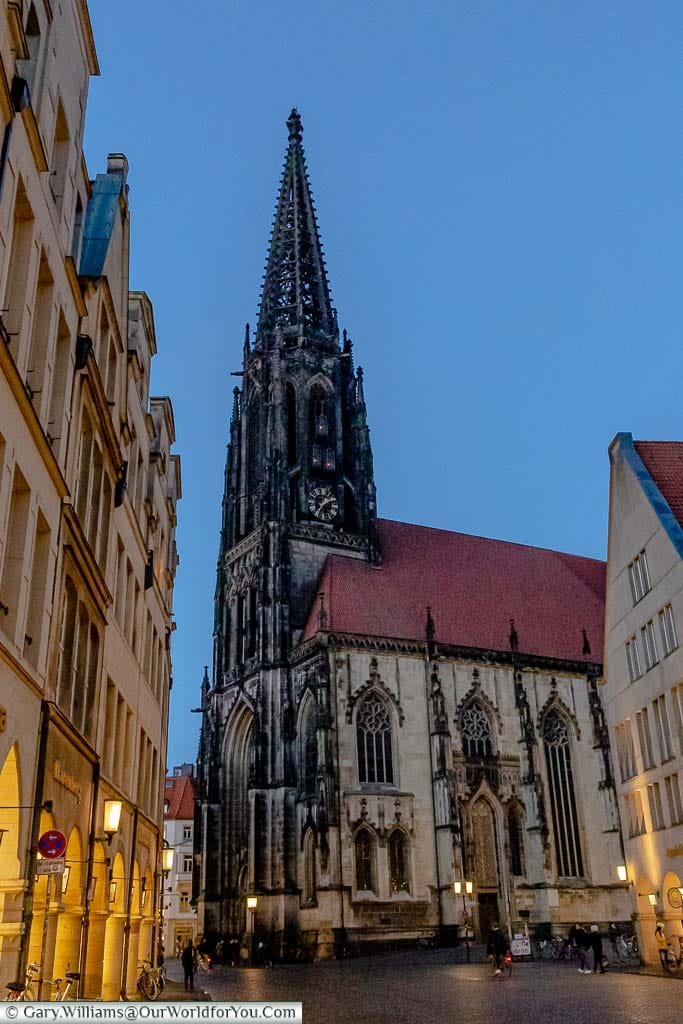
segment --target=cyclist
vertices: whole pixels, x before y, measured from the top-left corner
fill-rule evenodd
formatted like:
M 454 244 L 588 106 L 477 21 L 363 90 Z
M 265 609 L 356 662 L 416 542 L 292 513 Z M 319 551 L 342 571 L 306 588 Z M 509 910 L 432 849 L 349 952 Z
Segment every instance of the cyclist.
M 509 942 L 506 935 L 500 929 L 499 925 L 495 922 L 489 935 L 487 946 L 487 955 L 493 960 L 495 967 L 495 974 L 500 976 L 503 960 L 509 949 Z

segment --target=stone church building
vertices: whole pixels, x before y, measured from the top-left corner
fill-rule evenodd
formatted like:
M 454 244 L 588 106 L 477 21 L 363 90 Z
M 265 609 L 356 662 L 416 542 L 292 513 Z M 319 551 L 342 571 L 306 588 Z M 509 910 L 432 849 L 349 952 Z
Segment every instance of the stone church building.
M 246 330 L 241 388 L 235 389 L 226 467 L 215 607 L 213 680 L 203 682 L 196 839 L 195 899 L 206 936 L 264 934 L 276 954 L 290 955 L 297 946 L 323 957 L 344 945 L 414 940 L 425 932 L 449 942 L 466 919 L 484 937 L 495 920 L 516 931 L 545 925 L 564 931 L 576 920 L 602 923 L 629 920 L 628 890 L 615 876 L 622 855 L 606 725 L 599 694 L 606 566 L 587 558 L 378 518 L 363 376 L 346 333 L 340 334 L 333 308 L 304 157 L 300 116 L 293 112 L 255 335 Z

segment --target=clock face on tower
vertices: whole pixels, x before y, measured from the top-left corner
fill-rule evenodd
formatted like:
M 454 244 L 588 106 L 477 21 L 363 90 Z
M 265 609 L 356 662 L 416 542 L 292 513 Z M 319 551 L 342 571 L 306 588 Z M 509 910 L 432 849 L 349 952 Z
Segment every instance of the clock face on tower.
M 315 518 L 323 522 L 330 522 L 336 518 L 339 509 L 337 499 L 331 488 L 327 486 L 321 485 L 312 488 L 308 496 L 308 506 L 310 511 Z

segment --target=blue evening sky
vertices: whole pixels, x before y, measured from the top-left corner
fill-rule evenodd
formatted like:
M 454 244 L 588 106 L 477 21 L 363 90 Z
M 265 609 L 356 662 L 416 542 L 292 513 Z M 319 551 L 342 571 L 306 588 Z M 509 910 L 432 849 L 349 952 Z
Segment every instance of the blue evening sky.
M 213 596 L 227 427 L 245 320 L 254 324 L 270 225 L 286 143 L 284 122 L 293 104 L 303 114 L 305 146 L 335 304 L 365 372 L 381 516 L 601 557 L 605 556 L 609 441 L 621 429 L 641 438 L 680 439 L 681 427 L 681 51 L 683 8 L 679 0 L 302 0 L 202 0 L 90 0 L 102 76 L 92 82 L 85 143 L 91 177 L 104 168 L 107 151 L 124 151 L 129 158 L 132 214 L 132 287 L 147 290 L 154 304 L 159 347 L 152 390 L 173 396 L 184 487 L 177 532 L 181 559 L 175 599 L 174 676 L 168 765 L 195 758 L 201 667 L 211 661 Z

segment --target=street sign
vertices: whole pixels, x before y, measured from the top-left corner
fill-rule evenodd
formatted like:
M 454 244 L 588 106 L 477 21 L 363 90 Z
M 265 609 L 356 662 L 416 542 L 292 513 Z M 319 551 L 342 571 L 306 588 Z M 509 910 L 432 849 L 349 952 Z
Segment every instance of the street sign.
M 531 956 L 531 943 L 529 937 L 519 937 L 515 936 L 511 943 L 511 952 L 513 956 Z
M 45 832 L 41 835 L 38 843 L 38 847 L 43 857 L 49 859 L 53 859 L 62 857 L 66 850 L 67 843 L 64 834 L 57 830 L 52 829 Z
M 65 870 L 65 858 L 59 858 L 57 859 L 42 859 L 37 861 L 37 875 L 44 875 L 63 874 Z

